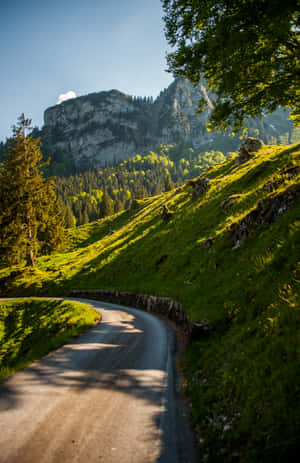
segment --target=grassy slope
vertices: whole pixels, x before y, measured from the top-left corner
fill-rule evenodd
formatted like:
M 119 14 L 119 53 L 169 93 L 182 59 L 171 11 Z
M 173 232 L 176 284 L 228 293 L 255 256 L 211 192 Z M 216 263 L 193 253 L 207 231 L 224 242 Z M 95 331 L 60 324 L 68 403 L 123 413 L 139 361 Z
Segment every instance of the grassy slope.
M 192 398 L 194 421 L 201 435 L 203 450 L 214 461 L 230 461 L 237 459 L 244 462 L 263 461 L 292 461 L 299 433 L 299 351 L 299 262 L 300 210 L 299 203 L 270 225 L 259 225 L 252 236 L 236 249 L 232 249 L 227 227 L 239 221 L 256 207 L 259 201 L 264 198 L 271 200 L 288 188 L 300 187 L 300 176 L 290 177 L 284 173 L 287 168 L 300 164 L 300 145 L 265 147 L 249 162 L 237 167 L 233 158 L 205 173 L 211 180 L 210 189 L 195 202 L 191 202 L 191 193 L 187 187 L 177 194 L 173 191 L 141 202 L 136 209 L 126 211 L 105 220 L 75 229 L 71 232 L 69 248 L 65 253 L 39 258 L 36 270 L 28 271 L 18 268 L 0 271 L 4 289 L 15 294 L 65 294 L 74 288 L 110 288 L 170 296 L 181 302 L 193 320 L 208 318 L 215 331 L 209 338 L 192 344 L 188 349 L 185 359 L 187 378 L 186 388 Z M 162 223 L 160 216 L 162 204 L 167 204 L 174 213 L 168 224 Z M 269 193 L 262 188 L 269 180 L 284 179 L 275 191 Z M 225 210 L 220 204 L 232 193 L 240 195 L 235 204 Z M 202 245 L 209 236 L 214 238 L 213 250 Z M 11 280 L 8 274 L 15 271 Z
M 90 306 L 76 302 L 56 300 L 38 299 L 30 298 L 28 299 L 17 299 L 0 302 L 0 379 L 4 379 L 13 373 L 45 355 L 52 350 L 57 348 L 68 341 L 75 336 L 79 335 L 92 326 L 99 317 L 99 314 Z

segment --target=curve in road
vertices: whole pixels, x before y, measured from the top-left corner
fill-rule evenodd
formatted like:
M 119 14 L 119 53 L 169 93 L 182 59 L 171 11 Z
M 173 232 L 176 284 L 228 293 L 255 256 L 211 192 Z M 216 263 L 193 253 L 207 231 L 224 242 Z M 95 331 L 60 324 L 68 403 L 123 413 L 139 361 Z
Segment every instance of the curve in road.
M 117 305 L 81 299 L 95 307 L 102 315 L 102 323 L 75 340 L 14 375 L 0 385 L 0 463 L 67 463 L 71 462 L 98 463 L 194 463 L 199 460 L 193 444 L 193 437 L 185 417 L 185 410 L 177 399 L 174 375 L 174 361 L 172 353 L 175 343 L 174 331 L 159 319 L 145 312 Z

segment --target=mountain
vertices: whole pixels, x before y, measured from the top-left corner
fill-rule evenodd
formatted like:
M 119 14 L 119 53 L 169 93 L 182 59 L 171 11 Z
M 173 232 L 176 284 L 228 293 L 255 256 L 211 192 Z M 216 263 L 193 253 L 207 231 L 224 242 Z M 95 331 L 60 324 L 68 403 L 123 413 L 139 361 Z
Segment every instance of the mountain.
M 44 126 L 40 133 L 45 151 L 55 158 L 62 157 L 73 162 L 84 170 L 93 167 L 102 166 L 127 157 L 145 153 L 162 144 L 177 144 L 182 142 L 198 150 L 220 149 L 230 151 L 235 150 L 240 142 L 239 138 L 230 136 L 230 132 L 223 134 L 207 132 L 205 124 L 208 118 L 208 111 L 201 114 L 197 113 L 199 99 L 204 97 L 211 103 L 213 96 L 206 91 L 204 85 L 195 87 L 188 81 L 178 77 L 169 87 L 162 92 L 154 102 L 151 98 L 135 98 L 124 94 L 117 90 L 105 91 L 75 98 L 49 108 L 44 112 Z M 292 142 L 293 127 L 291 122 L 287 120 L 288 112 L 280 109 L 274 113 L 261 119 L 252 119 L 248 121 L 248 135 L 261 137 L 266 143 L 279 143 L 283 135 L 286 142 Z

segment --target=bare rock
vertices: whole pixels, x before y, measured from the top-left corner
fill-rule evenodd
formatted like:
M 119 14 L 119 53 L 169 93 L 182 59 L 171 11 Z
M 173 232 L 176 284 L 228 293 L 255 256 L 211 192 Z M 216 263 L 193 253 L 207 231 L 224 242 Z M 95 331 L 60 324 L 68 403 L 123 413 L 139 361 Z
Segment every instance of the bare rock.
M 239 165 L 249 160 L 253 157 L 253 153 L 257 152 L 263 145 L 262 141 L 261 140 L 256 138 L 248 137 L 243 143 L 240 148 L 239 152 L 239 156 L 237 157 L 235 161 L 237 165 Z
M 263 145 L 263 143 L 260 139 L 256 138 L 248 137 L 245 141 L 241 146 L 241 148 L 246 149 L 249 153 L 253 153 L 258 151 Z
M 200 177 L 200 178 L 193 180 L 191 180 L 186 184 L 192 187 L 192 201 L 195 201 L 207 191 L 210 181 L 209 179 L 204 177 Z
M 263 224 L 268 225 L 272 224 L 275 220 L 281 216 L 286 212 L 299 200 L 300 192 L 300 185 L 293 185 L 292 187 L 280 194 L 274 197 L 265 199 L 259 202 L 256 208 L 253 210 L 237 223 L 228 228 L 231 242 L 232 248 L 236 249 L 240 246 L 242 242 L 246 240 L 249 236 L 253 234 L 258 226 Z
M 239 200 L 241 196 L 237 194 L 231 194 L 222 201 L 220 206 L 221 206 L 222 209 L 227 209 L 229 208 Z
M 172 217 L 173 213 L 174 212 L 169 211 L 168 207 L 165 203 L 162 207 L 162 215 L 161 215 L 163 222 L 168 222 L 171 217 Z
M 293 166 L 293 167 L 286 169 L 284 173 L 285 174 L 290 178 L 296 177 L 299 174 L 300 170 L 300 166 Z
M 268 193 L 270 193 L 277 189 L 280 185 L 281 184 L 282 184 L 284 180 L 282 179 L 278 179 L 276 180 L 271 180 L 266 183 L 263 187 L 262 189 Z
M 202 321 L 196 322 L 192 324 L 191 332 L 190 336 L 191 340 L 197 340 L 207 335 L 211 330 L 212 332 L 212 327 L 208 319 L 203 319 Z
M 212 238 L 214 237 L 210 237 L 208 238 L 203 242 L 203 246 L 206 248 L 211 248 L 213 244 L 214 239 Z

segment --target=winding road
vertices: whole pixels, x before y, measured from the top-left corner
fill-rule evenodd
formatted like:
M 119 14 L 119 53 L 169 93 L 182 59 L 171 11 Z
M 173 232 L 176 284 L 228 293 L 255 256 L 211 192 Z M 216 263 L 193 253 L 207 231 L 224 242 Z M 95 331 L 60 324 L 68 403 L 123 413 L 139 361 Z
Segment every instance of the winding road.
M 155 463 L 195 463 L 200 460 L 193 446 L 193 438 L 187 422 L 185 409 L 176 395 L 176 377 L 174 365 L 175 336 L 174 330 L 159 319 L 145 312 L 117 305 L 80 299 L 93 305 L 102 315 L 102 322 L 75 340 L 14 375 L 0 384 L 0 463 Z

